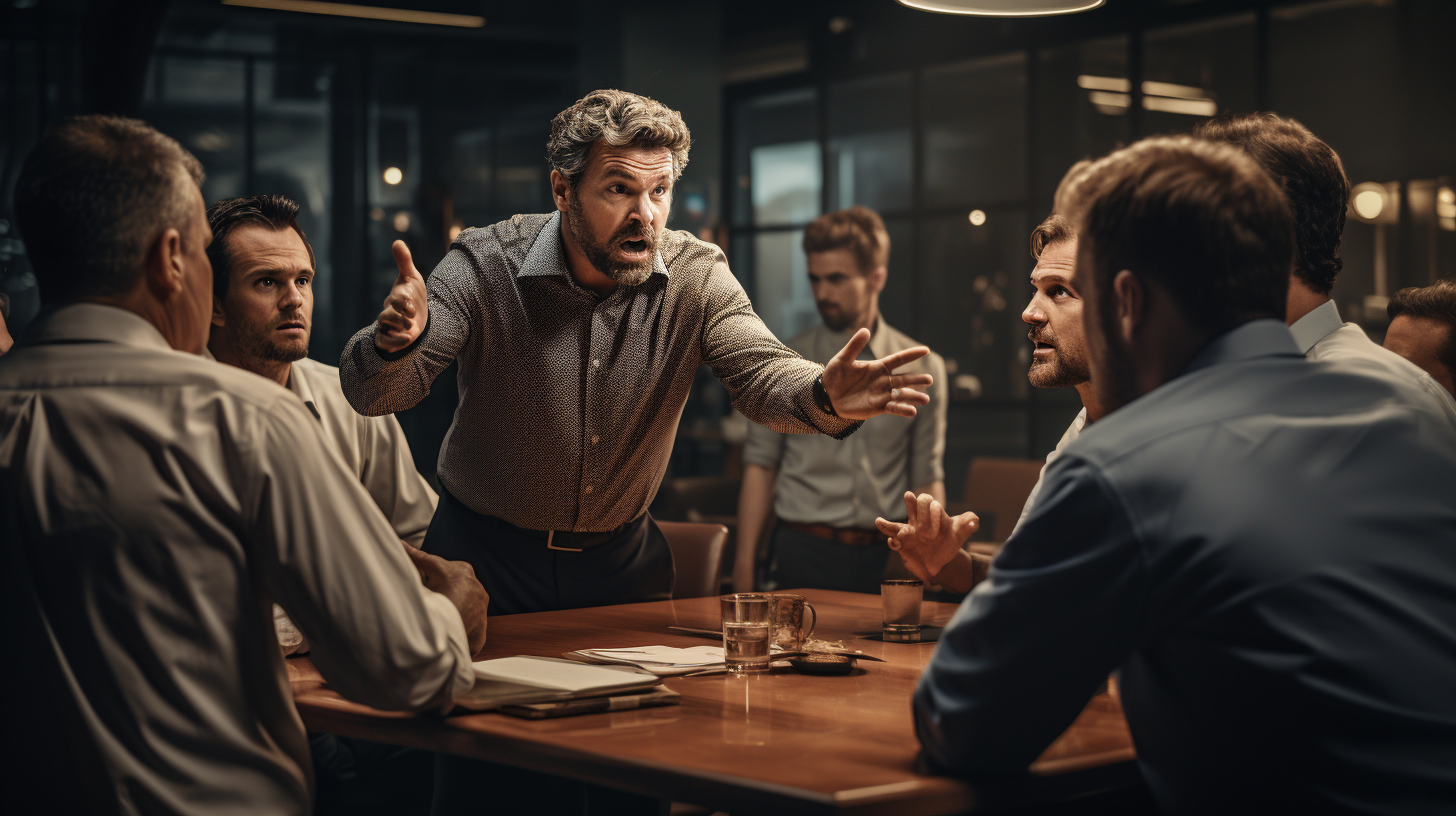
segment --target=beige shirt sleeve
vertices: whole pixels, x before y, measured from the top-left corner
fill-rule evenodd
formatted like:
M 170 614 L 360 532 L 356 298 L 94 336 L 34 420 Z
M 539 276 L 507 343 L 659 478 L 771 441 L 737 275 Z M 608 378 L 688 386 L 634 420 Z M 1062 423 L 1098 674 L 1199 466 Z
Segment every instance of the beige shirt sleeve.
M 422 544 L 438 502 L 438 496 L 416 469 L 409 444 L 397 419 L 391 415 L 377 418 L 361 418 L 361 437 L 362 471 L 359 479 L 380 510 L 389 521 L 399 539 L 418 547 Z
M 910 490 L 920 489 L 934 482 L 944 480 L 945 474 L 943 461 L 944 457 L 950 388 L 943 359 L 937 353 L 927 356 L 927 365 L 935 383 L 927 390 L 931 403 L 918 409 L 913 424 L 909 455 Z
M 264 422 L 258 441 L 263 468 L 255 496 L 253 542 L 262 556 L 263 583 L 312 645 L 312 660 L 330 684 L 351 700 L 386 710 L 415 710 L 444 705 L 471 688 L 473 672 L 464 626 L 455 607 L 442 595 L 426 590 L 391 528 L 357 480 L 327 448 L 300 404 L 297 411 L 281 410 Z

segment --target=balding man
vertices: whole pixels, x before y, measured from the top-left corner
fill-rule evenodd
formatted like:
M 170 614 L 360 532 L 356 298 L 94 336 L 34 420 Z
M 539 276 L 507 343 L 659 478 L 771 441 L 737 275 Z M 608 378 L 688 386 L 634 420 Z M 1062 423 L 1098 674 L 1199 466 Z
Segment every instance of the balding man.
M 270 600 L 285 605 L 313 644 L 313 661 L 340 694 L 380 709 L 411 710 L 446 708 L 474 682 L 470 655 L 484 644 L 486 594 L 467 568 L 405 551 L 369 496 L 328 446 L 302 403 L 281 386 L 199 357 L 208 335 L 214 281 L 205 251 L 211 239 L 199 187 L 203 169 L 177 142 L 134 120 L 94 115 L 66 121 L 41 139 L 25 162 L 16 189 L 16 216 L 36 274 L 45 311 L 0 366 L 0 530 L 8 563 L 3 573 L 7 631 L 22 644 L 25 670 L 11 676 L 27 746 L 14 769 L 46 792 L 51 812 L 309 814 L 312 785 L 308 748 L 273 633 Z

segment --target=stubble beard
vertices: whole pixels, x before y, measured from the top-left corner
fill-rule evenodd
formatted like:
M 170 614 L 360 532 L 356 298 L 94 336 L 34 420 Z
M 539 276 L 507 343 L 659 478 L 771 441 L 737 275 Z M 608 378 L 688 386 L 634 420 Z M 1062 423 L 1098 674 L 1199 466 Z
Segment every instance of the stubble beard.
M 1090 369 L 1085 353 L 1053 344 L 1053 354 L 1050 360 L 1038 360 L 1034 356 L 1028 371 L 1028 380 L 1033 387 L 1048 389 L 1072 387 L 1087 383 L 1090 378 Z M 1054 344 L 1056 339 L 1055 335 L 1046 331 L 1037 332 L 1033 331 L 1029 337 L 1035 342 L 1039 341 Z
M 657 236 L 649 230 L 645 230 L 629 225 L 619 229 L 606 242 L 598 243 L 587 233 L 585 216 L 578 197 L 571 195 L 569 204 L 572 232 L 578 244 L 594 268 L 613 281 L 626 286 L 636 286 L 646 282 L 653 272 Z M 648 257 L 641 262 L 622 262 L 613 258 L 612 250 L 626 240 L 642 240 L 647 244 Z

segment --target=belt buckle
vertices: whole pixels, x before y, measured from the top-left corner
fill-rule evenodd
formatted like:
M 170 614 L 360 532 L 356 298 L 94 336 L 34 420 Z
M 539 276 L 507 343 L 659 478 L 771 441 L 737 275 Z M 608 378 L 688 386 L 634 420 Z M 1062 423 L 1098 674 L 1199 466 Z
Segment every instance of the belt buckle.
M 571 548 L 555 546 L 553 543 L 554 535 L 554 530 L 548 531 L 548 536 L 546 545 L 547 549 L 559 551 L 572 552 L 582 552 L 584 548 Z

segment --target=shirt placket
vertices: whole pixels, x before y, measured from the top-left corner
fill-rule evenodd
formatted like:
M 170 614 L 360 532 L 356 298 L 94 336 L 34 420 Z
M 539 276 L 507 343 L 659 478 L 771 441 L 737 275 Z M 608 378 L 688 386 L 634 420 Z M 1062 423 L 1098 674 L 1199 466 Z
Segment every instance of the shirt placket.
M 587 348 L 585 391 L 583 397 L 582 460 L 581 479 L 578 488 L 578 515 L 575 526 L 580 529 L 584 520 L 603 518 L 601 500 L 606 454 L 604 438 L 607 431 L 606 420 L 611 413 L 607 384 L 607 369 L 613 356 L 616 316 L 621 300 L 619 291 L 594 306 L 591 312 Z

